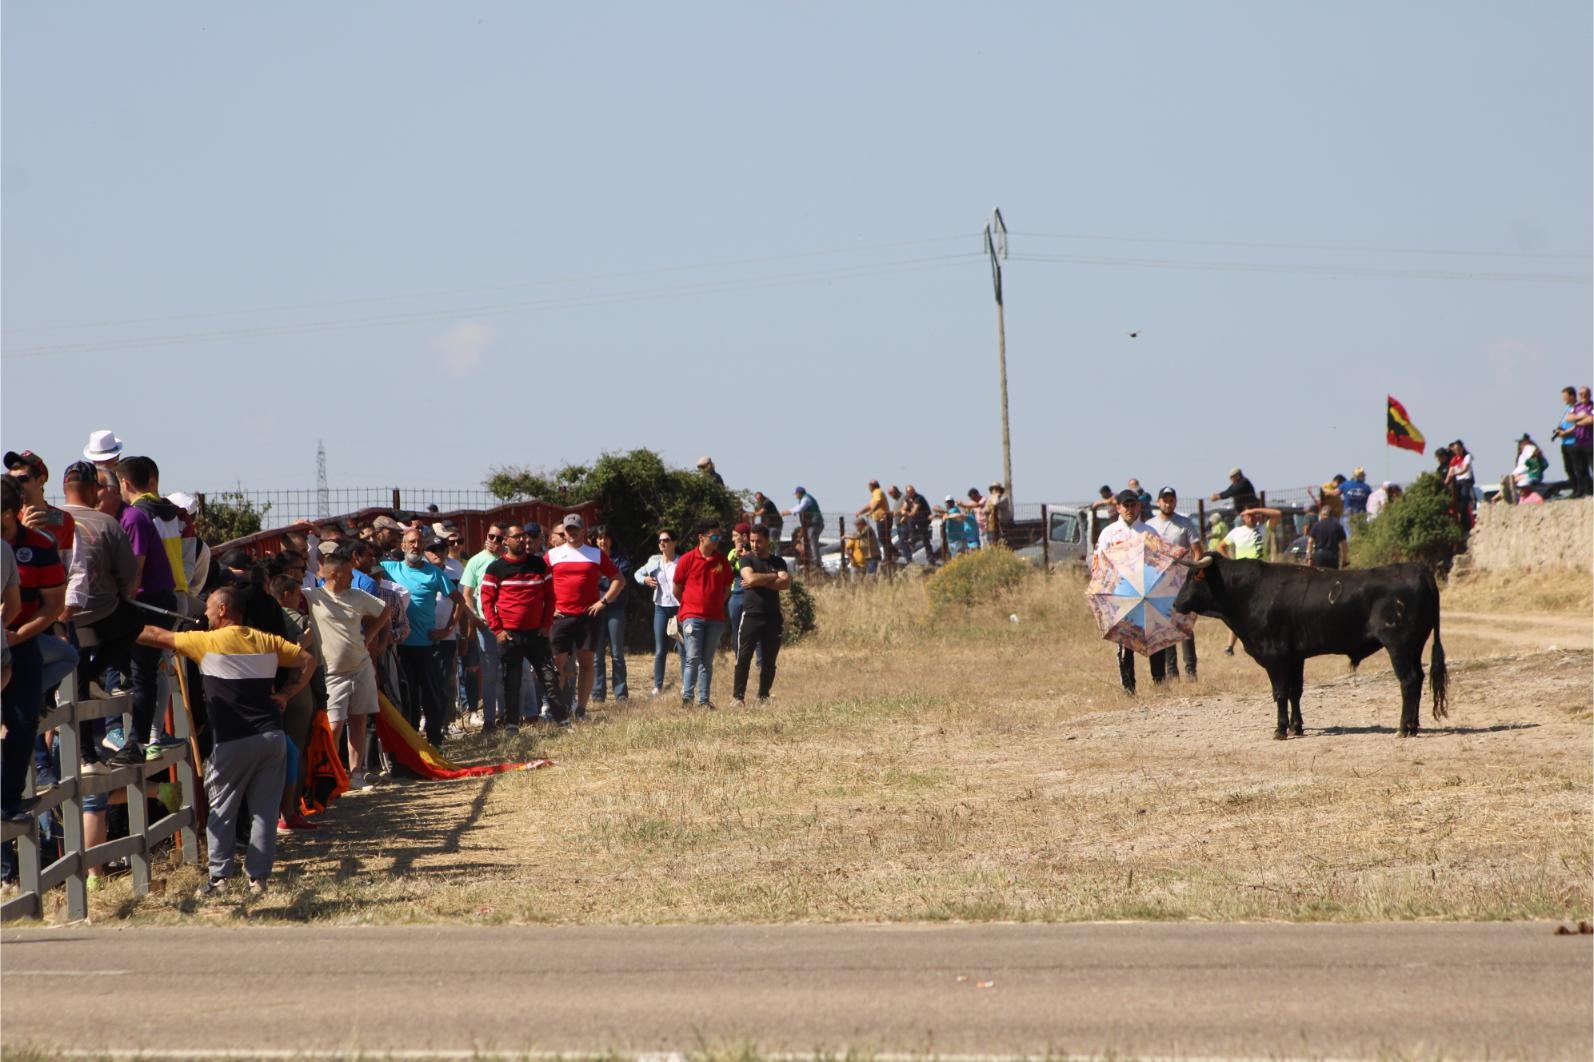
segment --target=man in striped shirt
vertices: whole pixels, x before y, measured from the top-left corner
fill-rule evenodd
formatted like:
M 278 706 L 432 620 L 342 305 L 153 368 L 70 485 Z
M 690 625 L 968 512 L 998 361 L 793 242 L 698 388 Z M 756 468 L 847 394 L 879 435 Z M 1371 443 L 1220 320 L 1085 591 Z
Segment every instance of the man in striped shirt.
M 228 586 L 210 593 L 205 611 L 210 630 L 177 633 L 146 625 L 138 640 L 142 645 L 183 655 L 200 666 L 209 722 L 216 740 L 204 773 L 209 807 L 207 827 L 209 878 L 197 894 L 203 900 L 227 893 L 235 867 L 236 820 L 241 802 L 247 800 L 251 819 L 250 842 L 244 862 L 251 894 L 263 893 L 274 861 L 278 806 L 285 786 L 287 743 L 281 723 L 286 703 L 309 683 L 316 666 L 316 656 L 278 636 L 242 626 L 243 600 L 241 592 Z M 278 667 L 298 669 L 279 690 L 275 683 Z

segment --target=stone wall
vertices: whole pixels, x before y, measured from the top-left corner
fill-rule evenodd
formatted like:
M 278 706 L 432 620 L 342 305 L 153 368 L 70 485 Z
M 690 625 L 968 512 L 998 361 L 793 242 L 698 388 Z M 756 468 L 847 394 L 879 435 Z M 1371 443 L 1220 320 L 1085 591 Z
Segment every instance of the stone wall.
M 1485 504 L 1478 507 L 1476 525 L 1470 540 L 1464 568 L 1476 571 L 1528 571 L 1542 569 L 1571 569 L 1594 573 L 1594 499 L 1585 498 L 1532 505 Z

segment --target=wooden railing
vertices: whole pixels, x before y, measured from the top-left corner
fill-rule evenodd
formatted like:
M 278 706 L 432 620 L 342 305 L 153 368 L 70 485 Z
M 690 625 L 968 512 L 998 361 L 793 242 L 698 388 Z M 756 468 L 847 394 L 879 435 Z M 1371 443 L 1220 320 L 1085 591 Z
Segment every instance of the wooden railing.
M 39 732 L 57 731 L 61 776 L 57 784 L 36 795 L 31 766 L 23 794 L 36 797 L 28 823 L 0 823 L 0 841 L 16 840 L 20 893 L 0 906 L 0 920 L 44 916 L 44 895 L 63 884 L 66 888 L 67 912 L 72 921 L 88 915 L 87 870 L 124 857 L 129 861 L 135 895 L 149 893 L 151 855 L 157 845 L 178 833 L 183 862 L 198 863 L 196 779 L 188 711 L 177 700 L 181 695 L 172 684 L 172 734 L 186 743 L 152 760 L 91 775 L 83 775 L 78 724 L 122 715 L 124 732 L 132 739 L 131 693 L 120 693 L 104 698 L 77 699 L 75 675 L 63 681 L 56 706 L 42 715 Z M 82 797 L 126 789 L 129 830 L 128 836 L 85 848 Z M 181 796 L 180 808 L 149 822 L 146 784 L 149 778 L 176 767 Z M 42 865 L 36 817 L 60 807 L 63 855 L 48 865 Z

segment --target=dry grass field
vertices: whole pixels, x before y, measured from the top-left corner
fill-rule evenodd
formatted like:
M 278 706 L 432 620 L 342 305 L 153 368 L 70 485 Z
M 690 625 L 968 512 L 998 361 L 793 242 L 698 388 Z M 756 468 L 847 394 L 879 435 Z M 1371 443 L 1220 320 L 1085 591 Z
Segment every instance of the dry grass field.
M 555 768 L 459 782 L 390 784 L 342 799 L 315 833 L 283 837 L 272 893 L 243 907 L 193 908 L 197 869 L 169 869 L 158 894 L 135 902 L 123 880 L 94 897 L 95 915 L 150 921 L 324 920 L 342 923 L 436 921 L 586 923 L 1158 919 L 1253 920 L 1505 919 L 1587 917 L 1591 909 L 1591 620 L 1587 577 L 1572 577 L 1572 590 L 1476 582 L 1446 593 L 1443 633 L 1452 671 L 1451 717 L 1413 741 L 1395 738 L 1399 693 L 1381 656 L 1353 675 L 1342 657 L 1309 663 L 1304 738 L 1275 743 L 1266 676 L 1246 656 L 1223 656 L 1224 628 L 1209 619 L 1198 623 L 1201 681 L 1152 691 L 1143 669 L 1139 699 L 1118 691 L 1112 650 L 1095 633 L 1076 579 L 1036 576 L 991 605 L 929 616 L 922 580 L 817 590 L 821 633 L 782 655 L 776 696 L 768 707 L 729 710 L 729 662 L 716 669 L 717 712 L 681 711 L 674 695 L 595 707 L 593 721 L 573 732 L 463 741 L 448 751 L 465 761 L 552 756 Z M 632 676 L 646 675 L 648 658 L 631 658 Z

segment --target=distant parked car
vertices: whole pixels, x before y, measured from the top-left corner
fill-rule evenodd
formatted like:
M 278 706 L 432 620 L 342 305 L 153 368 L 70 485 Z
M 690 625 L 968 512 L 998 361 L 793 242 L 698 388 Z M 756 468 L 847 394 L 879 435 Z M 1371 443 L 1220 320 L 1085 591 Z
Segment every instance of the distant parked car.
M 1044 540 L 1015 550 L 1016 556 L 1038 566 L 1049 563 L 1052 568 L 1075 565 L 1088 566 L 1095 542 L 1103 528 L 1112 522 L 1091 506 L 1083 504 L 1045 504 L 1042 508 L 1046 536 Z

